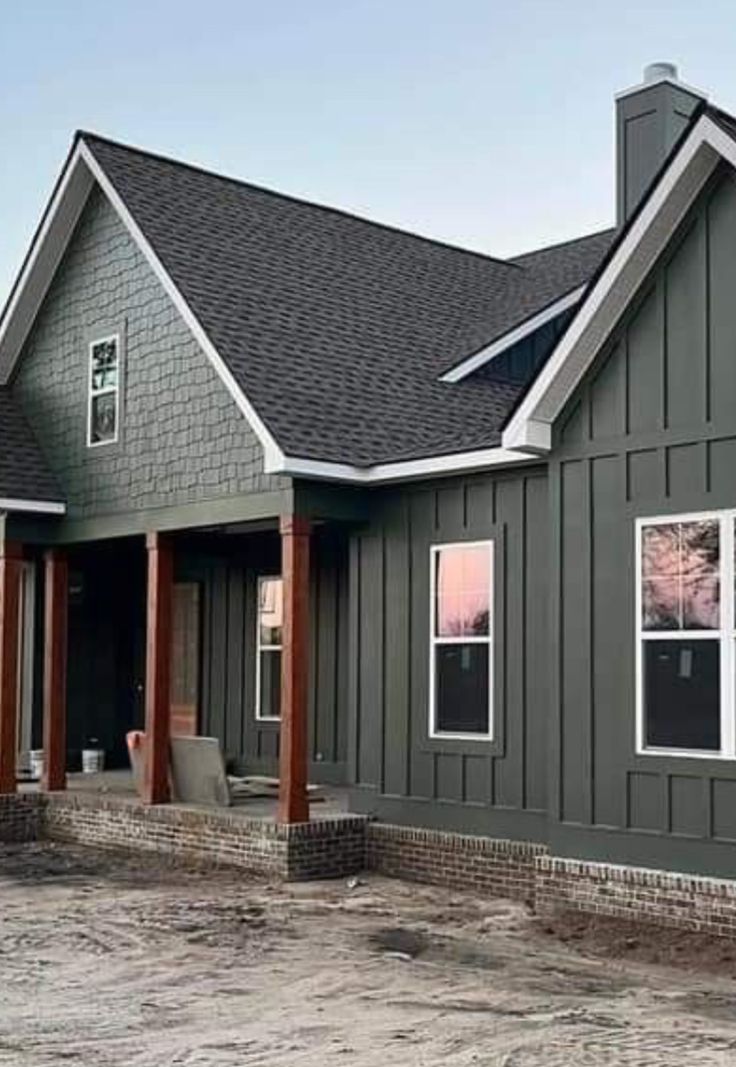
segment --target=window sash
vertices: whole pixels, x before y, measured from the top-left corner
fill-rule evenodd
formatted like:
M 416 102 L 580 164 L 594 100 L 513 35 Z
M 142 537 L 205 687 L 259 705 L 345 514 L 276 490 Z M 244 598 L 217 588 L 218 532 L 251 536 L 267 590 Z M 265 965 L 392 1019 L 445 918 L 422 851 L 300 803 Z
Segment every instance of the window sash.
M 465 541 L 430 545 L 429 657 L 429 737 L 436 740 L 480 741 L 492 741 L 494 729 L 493 668 L 495 619 L 493 610 L 494 562 L 493 540 Z M 446 645 L 486 645 L 488 649 L 488 726 L 486 733 L 440 730 L 437 727 L 437 664 L 436 647 Z M 437 568 L 440 554 L 445 550 L 483 548 L 487 550 L 489 558 L 488 583 L 489 634 L 481 635 L 437 635 Z
M 668 515 L 637 519 L 635 524 L 636 612 L 635 640 L 636 708 L 636 751 L 638 755 L 672 756 L 715 760 L 736 758 L 736 599 L 734 586 L 736 581 L 735 540 L 736 509 Z M 643 538 L 645 529 L 652 526 L 703 521 L 717 519 L 719 526 L 719 541 L 720 627 L 708 630 L 646 630 L 642 626 L 643 592 Z M 689 749 L 648 745 L 646 741 L 647 726 L 644 693 L 644 642 L 671 641 L 695 642 L 709 640 L 719 643 L 720 663 L 720 750 Z
M 276 644 L 270 643 L 262 643 L 261 624 L 261 611 L 262 597 L 261 590 L 264 583 L 268 581 L 281 580 L 279 575 L 261 575 L 257 581 L 256 618 L 256 667 L 255 690 L 255 719 L 260 722 L 272 722 L 279 723 L 282 715 L 266 715 L 262 713 L 262 682 L 264 673 L 262 667 L 262 656 L 274 653 L 283 653 L 283 643 Z
M 119 437 L 121 361 L 120 350 L 120 334 L 114 334 L 105 337 L 97 338 L 89 344 L 88 353 L 88 391 L 87 414 L 87 446 L 93 448 L 116 443 Z M 114 385 L 94 386 L 94 351 L 101 345 L 115 342 L 116 383 Z M 93 439 L 93 413 L 95 400 L 106 395 L 113 395 L 115 400 L 114 409 L 114 435 L 97 441 Z

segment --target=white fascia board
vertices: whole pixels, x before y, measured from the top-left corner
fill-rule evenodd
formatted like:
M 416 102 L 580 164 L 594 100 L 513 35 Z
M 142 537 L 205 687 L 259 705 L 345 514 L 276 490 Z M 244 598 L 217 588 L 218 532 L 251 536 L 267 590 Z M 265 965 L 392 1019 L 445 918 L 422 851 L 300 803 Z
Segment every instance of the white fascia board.
M 53 502 L 0 497 L 0 512 L 13 511 L 54 515 L 63 515 L 66 511 L 66 505 L 61 502 Z
M 264 462 L 267 470 L 280 462 L 283 454 L 276 441 L 255 410 L 170 276 L 107 176 L 85 143 L 81 140 L 79 148 L 82 158 L 131 235 L 172 302 L 212 364 L 229 393 L 257 436 L 264 450 Z
M 721 157 L 736 167 L 736 146 L 729 136 L 706 116 L 702 116 L 657 184 L 632 226 L 583 302 L 576 315 L 504 431 L 503 448 L 537 451 L 545 438 L 551 446 L 551 426 L 622 315 Z M 540 428 L 545 424 L 549 427 L 545 433 Z M 539 424 L 529 429 L 528 422 Z
M 379 484 L 469 472 L 499 466 L 512 466 L 522 463 L 529 463 L 532 458 L 527 453 L 497 447 L 487 449 L 363 467 L 328 461 L 313 460 L 285 455 L 282 466 L 272 469 L 272 473 L 282 473 L 288 476 L 366 485 Z
M 585 286 L 580 286 L 540 311 L 500 337 L 490 345 L 459 363 L 441 376 L 439 381 L 453 383 L 460 381 L 517 343 L 534 333 L 539 329 L 579 302 L 585 290 Z

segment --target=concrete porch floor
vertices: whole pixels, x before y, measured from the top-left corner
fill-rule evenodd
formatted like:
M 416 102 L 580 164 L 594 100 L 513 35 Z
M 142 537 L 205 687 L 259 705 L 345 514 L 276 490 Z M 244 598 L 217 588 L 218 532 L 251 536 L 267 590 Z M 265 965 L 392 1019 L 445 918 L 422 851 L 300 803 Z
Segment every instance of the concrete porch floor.
M 112 798 L 140 807 L 142 803 L 135 790 L 132 773 L 125 769 L 105 771 L 97 774 L 71 773 L 67 775 L 67 792 L 71 794 L 81 794 L 89 797 Z M 275 822 L 277 800 L 273 796 L 236 796 L 229 807 L 213 805 L 172 802 L 166 808 L 199 811 L 267 822 Z M 310 800 L 310 815 L 312 820 L 319 821 L 349 816 L 348 790 L 344 788 L 320 785 L 316 796 Z M 39 783 L 24 783 L 19 786 L 21 792 L 39 792 Z

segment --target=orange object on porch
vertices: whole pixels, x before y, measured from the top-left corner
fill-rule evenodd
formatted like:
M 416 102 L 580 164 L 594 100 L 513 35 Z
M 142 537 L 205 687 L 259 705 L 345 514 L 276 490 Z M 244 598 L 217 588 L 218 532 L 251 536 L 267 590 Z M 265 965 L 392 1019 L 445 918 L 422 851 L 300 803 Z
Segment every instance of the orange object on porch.
M 126 742 L 134 785 L 137 794 L 141 796 L 143 792 L 145 752 L 145 733 L 140 730 L 131 730 L 126 733 Z

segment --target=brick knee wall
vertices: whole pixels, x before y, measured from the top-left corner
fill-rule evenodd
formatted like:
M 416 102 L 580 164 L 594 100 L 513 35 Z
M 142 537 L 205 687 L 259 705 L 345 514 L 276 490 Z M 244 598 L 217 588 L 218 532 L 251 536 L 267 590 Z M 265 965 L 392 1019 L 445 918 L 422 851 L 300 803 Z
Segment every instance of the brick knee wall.
M 535 859 L 548 851 L 544 845 L 487 838 L 421 828 L 406 827 L 373 822 L 368 825 L 366 833 L 366 867 L 385 875 L 441 885 L 456 889 L 464 889 L 533 902 L 534 896 Z
M 355 873 L 363 868 L 366 818 L 360 816 L 326 819 L 302 825 L 285 826 L 220 809 L 212 812 L 178 806 L 147 807 L 126 800 L 79 794 L 48 794 L 44 799 L 41 834 L 48 839 L 116 849 L 141 849 L 199 862 L 239 867 L 260 875 L 283 880 L 301 880 L 342 876 Z
M 41 809 L 41 798 L 36 794 L 18 794 L 14 795 L 0 795 L 0 843 L 13 843 L 28 842 L 38 840 L 40 833 Z
M 536 911 L 541 914 L 570 910 L 616 918 L 649 922 L 657 925 L 736 938 L 736 881 L 544 856 L 537 858 L 535 871 Z
M 124 799 L 72 793 L 58 793 L 45 796 L 41 828 L 42 836 L 48 840 L 76 843 L 93 847 L 153 852 L 191 861 L 240 867 L 268 877 L 285 878 L 287 874 L 286 842 L 277 837 L 275 825 L 232 815 L 225 810 L 213 812 L 170 806 L 147 807 Z

